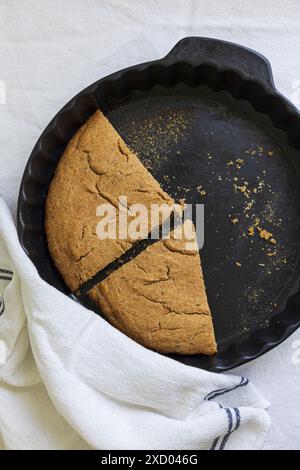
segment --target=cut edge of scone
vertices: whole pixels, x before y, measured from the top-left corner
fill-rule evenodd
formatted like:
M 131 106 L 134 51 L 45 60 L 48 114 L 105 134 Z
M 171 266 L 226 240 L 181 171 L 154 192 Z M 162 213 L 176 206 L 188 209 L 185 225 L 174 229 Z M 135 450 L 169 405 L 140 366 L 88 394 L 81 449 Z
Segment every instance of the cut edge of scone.
M 197 244 L 195 240 L 176 239 L 175 234 L 178 229 L 174 229 L 168 240 L 159 240 L 97 285 L 93 287 L 89 293 L 91 300 L 97 305 L 104 316 L 109 320 L 111 324 L 142 345 L 158 352 L 190 355 L 195 354 L 213 355 L 217 350 L 212 319 L 207 299 Z M 183 226 L 192 225 L 192 221 L 186 221 Z

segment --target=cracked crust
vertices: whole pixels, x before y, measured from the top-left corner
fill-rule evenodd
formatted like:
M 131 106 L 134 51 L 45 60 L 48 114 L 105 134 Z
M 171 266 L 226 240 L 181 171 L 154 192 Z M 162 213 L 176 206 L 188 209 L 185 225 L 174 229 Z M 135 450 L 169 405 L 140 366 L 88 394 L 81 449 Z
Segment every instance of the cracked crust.
M 100 204 L 109 202 L 117 208 L 119 195 L 127 196 L 129 205 L 136 203 L 144 204 L 148 208 L 153 204 L 167 203 L 170 207 L 174 202 L 161 188 L 159 184 L 146 169 L 135 154 L 130 151 L 122 139 L 106 118 L 99 110 L 79 130 L 71 140 L 59 162 L 55 175 L 51 183 L 46 202 L 46 209 L 45 226 L 50 253 L 57 267 L 70 290 L 75 291 L 80 285 L 132 247 L 135 241 L 128 238 L 123 240 L 113 239 L 98 240 L 96 233 L 96 227 L 99 219 L 96 215 L 96 208 Z M 152 228 L 148 222 L 149 232 Z M 117 212 L 117 226 L 119 221 Z
M 61 158 L 47 196 L 45 225 L 50 253 L 56 265 L 69 288 L 74 291 L 95 274 L 132 247 L 135 240 L 110 239 L 100 240 L 96 233 L 97 222 L 96 209 L 100 204 L 108 202 L 118 209 L 118 195 L 127 195 L 129 205 L 140 202 L 150 209 L 151 204 L 162 204 L 173 205 L 173 200 L 165 193 L 136 156 L 128 148 L 122 139 L 101 112 L 97 111 L 73 137 Z M 132 338 L 147 347 L 165 353 L 193 354 L 197 353 L 212 354 L 217 352 L 211 316 L 206 296 L 198 250 L 192 242 L 187 249 L 186 239 L 176 239 L 174 230 L 171 240 L 159 240 L 129 262 L 118 269 L 90 291 L 89 295 L 112 324 Z M 166 218 L 166 214 L 161 216 L 160 223 Z M 116 216 L 118 225 L 119 209 Z
M 203 354 L 210 355 L 216 353 L 216 345 L 211 315 L 207 300 L 198 250 L 186 249 L 186 240 L 169 239 L 171 240 L 160 240 L 149 247 L 135 258 L 120 268 L 91 290 L 89 294 L 91 299 L 99 306 L 101 311 L 114 326 L 141 344 L 157 351 L 165 353 L 190 354 Z

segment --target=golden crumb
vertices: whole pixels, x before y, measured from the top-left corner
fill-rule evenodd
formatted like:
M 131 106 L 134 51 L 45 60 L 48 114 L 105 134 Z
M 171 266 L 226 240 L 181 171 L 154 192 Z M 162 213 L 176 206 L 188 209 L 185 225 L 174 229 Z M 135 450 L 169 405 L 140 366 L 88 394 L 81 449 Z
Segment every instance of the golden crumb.
M 258 189 L 261 190 L 262 190 L 265 185 L 264 181 L 260 181 L 258 185 Z
M 201 196 L 205 196 L 206 194 L 206 192 L 203 188 L 202 190 L 202 185 L 199 185 L 197 188 L 197 190 L 200 195 Z
M 238 223 L 238 218 L 232 218 L 231 220 L 232 224 L 234 224 Z
M 265 264 L 263 263 L 259 263 L 257 264 L 261 267 L 265 267 Z
M 244 211 L 245 212 L 249 211 L 253 206 L 253 205 L 255 201 L 253 198 L 249 203 L 246 204 Z
M 270 242 L 271 243 L 274 245 L 276 245 L 277 242 L 276 241 L 273 237 L 272 239 L 271 237 Z
M 272 157 L 274 155 L 274 151 L 268 151 L 267 155 L 270 157 Z
M 228 167 L 229 166 L 232 166 L 233 165 L 233 161 L 231 160 L 227 162 Z
M 248 234 L 249 236 L 253 236 L 254 234 L 254 227 L 252 226 L 251 225 L 248 229 Z
M 246 198 L 249 198 L 250 194 L 250 191 L 248 187 L 247 186 L 247 185 L 240 186 L 234 185 L 235 189 L 240 191 Z
M 241 267 L 242 266 L 240 262 L 236 261 L 235 263 L 237 267 Z
M 274 252 L 268 252 L 267 255 L 269 257 L 275 256 L 276 254 L 276 250 L 272 251 Z
M 260 238 L 267 240 L 268 240 L 272 237 L 272 233 L 271 233 L 264 229 L 262 229 L 258 227 L 259 233 L 260 231 L 259 235 L 260 233 Z
M 235 160 L 237 164 L 238 163 L 240 165 L 241 165 L 245 162 L 244 161 L 243 159 L 237 159 Z

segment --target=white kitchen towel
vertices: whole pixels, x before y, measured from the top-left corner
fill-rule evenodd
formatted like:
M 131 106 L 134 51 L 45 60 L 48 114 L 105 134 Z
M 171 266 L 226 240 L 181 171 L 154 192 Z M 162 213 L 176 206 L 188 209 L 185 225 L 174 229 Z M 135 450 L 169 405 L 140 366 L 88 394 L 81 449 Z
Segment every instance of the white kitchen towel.
M 91 311 L 84 308 L 43 281 L 20 246 L 12 217 L 4 201 L 0 198 L 0 289 L 1 294 L 0 343 L 0 447 L 11 449 L 196 449 L 261 449 L 271 422 L 266 410 L 268 403 L 246 378 L 234 375 L 215 374 L 183 365 L 144 348 L 125 336 Z

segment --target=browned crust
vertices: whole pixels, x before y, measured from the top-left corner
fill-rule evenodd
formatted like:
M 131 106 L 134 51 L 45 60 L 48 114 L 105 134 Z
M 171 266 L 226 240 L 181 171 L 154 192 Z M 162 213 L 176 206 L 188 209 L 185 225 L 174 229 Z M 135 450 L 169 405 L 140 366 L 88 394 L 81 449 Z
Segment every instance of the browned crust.
M 216 353 L 216 345 L 211 315 L 207 300 L 198 250 L 194 251 L 187 250 L 185 246 L 185 240 L 160 240 L 149 247 L 135 258 L 120 268 L 91 290 L 90 297 L 100 308 L 102 312 L 113 325 L 141 344 L 152 349 L 165 353 L 192 354 L 203 354 L 210 355 Z
M 130 151 L 122 139 L 101 112 L 97 111 L 70 141 L 59 163 L 47 196 L 45 226 L 50 253 L 58 269 L 69 288 L 74 291 L 95 274 L 129 249 L 135 241 L 130 239 L 123 240 L 111 239 L 99 240 L 96 233 L 97 218 L 96 209 L 100 204 L 108 202 L 116 205 L 119 195 L 127 195 L 128 204 L 141 203 L 150 209 L 151 204 L 166 203 L 171 206 L 173 202 L 142 164 L 135 154 Z M 211 316 L 207 300 L 198 250 L 186 249 L 186 240 L 172 240 L 160 240 L 113 273 L 90 291 L 90 296 L 98 305 L 110 322 L 129 336 L 145 346 L 164 353 L 195 354 L 212 354 L 217 351 Z
M 129 205 L 139 202 L 149 208 L 151 204 L 173 203 L 172 199 L 162 190 L 159 184 L 146 169 L 135 154 L 130 151 L 122 139 L 106 118 L 99 110 L 93 115 L 79 130 L 71 140 L 59 162 L 55 175 L 51 183 L 46 202 L 46 208 L 45 227 L 50 253 L 57 267 L 69 288 L 74 291 L 83 283 L 108 264 L 120 256 L 131 247 L 134 241 L 129 239 L 121 240 L 115 239 L 98 240 L 96 233 L 96 227 L 99 220 L 96 216 L 96 209 L 99 204 L 110 202 L 117 205 L 119 195 L 127 195 Z

